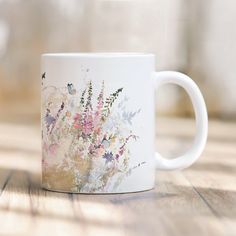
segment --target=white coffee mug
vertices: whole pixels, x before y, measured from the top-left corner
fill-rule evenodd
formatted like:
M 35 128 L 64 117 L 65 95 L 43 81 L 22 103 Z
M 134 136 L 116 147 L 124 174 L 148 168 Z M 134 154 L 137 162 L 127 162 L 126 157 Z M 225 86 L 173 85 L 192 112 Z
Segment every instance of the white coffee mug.
M 156 169 L 163 170 L 173 170 L 185 168 L 189 166 L 198 159 L 204 148 L 207 137 L 208 122 L 205 102 L 197 85 L 187 76 L 181 73 L 168 71 L 164 72 L 155 72 L 155 56 L 151 54 L 131 53 L 56 53 L 42 55 L 42 177 L 42 186 L 46 189 L 65 192 L 82 193 L 117 193 L 134 192 L 148 190 L 154 187 Z M 165 159 L 159 154 L 155 152 L 155 117 L 154 90 L 167 83 L 176 84 L 184 88 L 190 97 L 195 111 L 196 121 L 196 136 L 193 145 L 184 155 L 171 160 Z

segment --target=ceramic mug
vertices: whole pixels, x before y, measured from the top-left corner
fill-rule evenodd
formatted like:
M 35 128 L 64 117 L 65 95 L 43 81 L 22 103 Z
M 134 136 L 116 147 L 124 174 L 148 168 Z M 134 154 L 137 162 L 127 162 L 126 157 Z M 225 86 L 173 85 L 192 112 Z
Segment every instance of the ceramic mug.
M 54 53 L 56 54 L 42 54 L 42 116 L 41 120 L 42 132 L 42 186 L 46 189 L 65 192 L 82 193 L 117 193 L 134 192 L 148 190 L 154 187 L 156 169 L 163 170 L 173 170 L 185 168 L 189 166 L 198 159 L 204 148 L 206 142 L 208 121 L 205 103 L 199 88 L 189 77 L 181 73 L 168 71 L 164 72 L 155 72 L 155 58 L 154 54 L 127 53 Z M 159 154 L 155 152 L 155 115 L 154 93 L 156 89 L 167 83 L 176 84 L 184 88 L 190 97 L 195 111 L 196 121 L 196 136 L 192 147 L 183 155 L 171 160 L 166 159 Z

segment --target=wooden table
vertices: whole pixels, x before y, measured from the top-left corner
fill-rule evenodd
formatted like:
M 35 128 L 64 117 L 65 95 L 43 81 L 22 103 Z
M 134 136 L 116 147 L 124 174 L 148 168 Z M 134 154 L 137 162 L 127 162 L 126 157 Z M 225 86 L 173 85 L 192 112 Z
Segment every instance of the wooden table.
M 155 190 L 139 193 L 111 195 L 89 195 L 67 194 L 45 191 L 40 188 L 40 125 L 28 124 L 8 123 L 4 122 L 0 123 L 0 235 L 66 235 L 70 236 L 87 235 L 102 236 L 123 235 L 175 235 L 187 236 L 192 235 L 236 235 L 236 126 L 233 122 L 227 123 L 211 120 L 209 130 L 209 140 L 205 151 L 199 161 L 190 168 L 180 172 L 157 172 L 156 177 L 156 185 Z M 157 147 L 161 153 L 170 156 L 181 153 L 191 145 L 194 129 L 194 121 L 185 119 L 170 119 L 159 118 L 157 128 Z

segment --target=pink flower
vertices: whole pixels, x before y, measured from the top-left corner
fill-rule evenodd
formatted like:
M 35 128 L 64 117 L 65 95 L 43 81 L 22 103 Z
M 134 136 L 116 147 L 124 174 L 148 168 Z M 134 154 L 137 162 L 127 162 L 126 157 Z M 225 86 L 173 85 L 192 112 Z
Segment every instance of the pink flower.
M 77 113 L 73 116 L 75 117 L 73 118 L 75 122 L 79 120 L 81 118 L 81 114 Z
M 97 127 L 94 131 L 98 136 L 101 132 L 101 127 Z
M 103 156 L 104 153 L 104 149 L 101 147 L 96 150 L 97 157 L 99 157 Z
M 84 123 L 82 127 L 83 131 L 84 134 L 87 135 L 91 134 L 93 130 L 93 119 L 91 113 L 90 115 L 86 115 L 86 117 L 84 119 Z
M 94 152 L 94 145 L 92 143 L 89 147 L 89 152 L 92 153 Z
M 80 123 L 75 123 L 74 126 L 74 128 L 79 129 L 83 128 L 82 127 Z
M 78 113 L 77 112 L 73 118 L 74 120 L 74 125 L 73 123 L 74 128 L 79 129 L 83 128 L 82 127 L 81 120 L 82 117 L 81 114 Z
M 120 149 L 119 154 L 121 157 L 123 155 L 124 151 L 124 149 Z
M 96 113 L 95 111 L 93 123 L 94 124 L 94 128 L 97 129 L 100 127 L 101 116 L 98 111 Z
M 58 144 L 51 144 L 49 147 L 49 153 L 52 155 L 56 155 L 57 150 L 59 146 Z

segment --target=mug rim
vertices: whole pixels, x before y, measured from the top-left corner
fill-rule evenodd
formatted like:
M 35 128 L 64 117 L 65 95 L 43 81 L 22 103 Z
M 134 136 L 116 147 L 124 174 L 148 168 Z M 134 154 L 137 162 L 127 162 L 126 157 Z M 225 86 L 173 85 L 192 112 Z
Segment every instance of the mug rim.
M 67 52 L 65 53 L 44 53 L 40 55 L 43 57 L 77 57 L 96 58 L 124 58 L 129 57 L 127 58 L 134 57 L 155 57 L 155 55 L 151 53 L 133 52 L 84 52 L 80 53 L 74 52 Z

